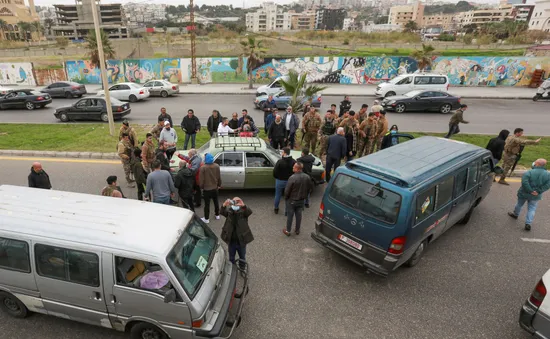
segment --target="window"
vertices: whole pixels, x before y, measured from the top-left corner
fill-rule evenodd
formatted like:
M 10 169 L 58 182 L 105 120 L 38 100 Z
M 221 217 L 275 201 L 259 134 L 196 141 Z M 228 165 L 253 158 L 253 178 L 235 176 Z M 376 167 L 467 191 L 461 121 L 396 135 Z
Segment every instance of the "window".
M 415 212 L 416 218 L 415 220 L 417 224 L 422 221 L 428 217 L 434 212 L 435 206 L 435 200 L 436 188 L 435 186 L 426 191 L 422 193 L 417 197 L 416 208 L 416 214 Z
M 250 152 L 246 153 L 246 166 L 250 168 L 250 167 L 254 168 L 261 167 L 273 167 L 272 163 L 271 162 L 264 154 L 255 152 Z
M 430 77 L 420 76 L 416 76 L 414 80 L 414 84 L 420 85 L 429 84 L 430 80 Z
M 476 164 L 469 167 L 468 172 L 467 190 L 468 190 L 474 187 L 478 182 L 478 165 Z
M 437 185 L 436 192 L 436 203 L 435 210 L 436 210 L 442 207 L 448 203 L 452 199 L 454 184 L 454 177 L 450 177 L 445 180 Z
M 446 84 L 447 81 L 445 77 L 439 76 L 441 77 L 431 77 L 430 79 L 430 83 L 433 84 Z
M 243 161 L 243 153 L 227 152 L 219 155 L 217 159 L 215 161 L 219 166 L 224 167 L 242 167 L 244 166 Z
M 27 243 L 23 241 L 16 240 L 4 238 L 0 238 L 0 268 L 4 269 L 30 273 L 29 247 Z
M 403 79 L 398 82 L 397 85 L 410 84 L 412 81 L 412 77 L 407 77 Z
M 23 97 L 27 96 L 27 93 L 25 92 L 17 92 L 17 97 Z
M 492 171 L 493 166 L 492 161 L 490 157 L 487 157 L 482 160 L 481 170 L 481 174 L 486 175 L 490 174 Z
M 117 285 L 146 290 L 165 295 L 168 290 L 172 289 L 172 284 L 170 283 L 168 275 L 163 271 L 161 266 L 156 264 L 140 260 L 122 257 L 115 257 L 115 261 L 116 279 Z
M 86 100 L 80 100 L 76 105 L 77 107 L 82 108 L 89 106 L 90 106 L 90 100 L 88 99 L 84 99 Z
M 154 83 L 155 82 L 147 82 L 147 83 L 142 86 L 144 87 L 148 87 L 146 88 L 150 87 L 153 87 Z
M 120 85 L 118 86 L 119 88 L 117 89 L 122 90 L 130 90 L 130 86 L 126 85 Z
M 459 174 L 456 175 L 456 193 L 455 197 L 459 196 L 466 191 L 466 187 L 468 174 L 468 169 L 462 169 Z
M 116 86 L 112 86 L 109 90 L 110 91 L 115 91 L 120 89 L 120 86 L 118 85 L 114 85 Z
M 165 85 L 164 83 L 163 85 L 163 83 L 159 81 L 155 81 L 154 86 L 157 87 L 161 87 Z
M 99 259 L 97 255 L 93 253 L 79 251 L 39 244 L 35 245 L 35 256 L 37 271 L 40 276 L 86 285 L 97 287 L 99 286 Z
M 389 224 L 395 224 L 399 215 L 401 196 L 391 191 L 381 188 L 379 183 L 373 184 L 345 175 L 339 174 L 331 188 L 329 196 L 336 201 L 362 214 L 375 219 L 380 220 Z
M 434 97 L 433 92 L 424 92 L 420 94 L 419 97 L 424 98 L 429 98 Z
M 279 81 L 275 81 L 272 85 L 271 87 L 274 88 L 281 88 L 282 86 L 280 82 Z

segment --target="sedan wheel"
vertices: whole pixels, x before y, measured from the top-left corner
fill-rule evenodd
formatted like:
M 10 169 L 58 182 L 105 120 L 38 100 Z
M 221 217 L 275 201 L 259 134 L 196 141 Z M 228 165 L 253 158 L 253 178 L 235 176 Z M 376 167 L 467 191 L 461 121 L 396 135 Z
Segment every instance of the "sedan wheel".
M 261 101 L 263 102 L 258 103 L 258 107 L 262 110 L 264 110 L 266 106 L 266 102 L 265 101 Z
M 159 94 L 161 94 L 161 97 L 165 98 L 168 97 L 168 92 L 167 91 L 163 91 Z
M 26 109 L 29 110 L 34 110 L 35 108 L 35 104 L 31 102 L 27 102 L 25 105 Z
M 65 97 L 68 99 L 72 98 L 74 96 L 70 93 L 72 92 L 67 92 L 69 91 L 65 92 Z
M 134 95 L 130 95 L 129 97 L 129 101 L 133 103 L 138 101 L 137 97 Z
M 449 104 L 445 104 L 440 107 L 440 113 L 445 114 L 447 114 L 451 112 L 452 106 Z
M 69 118 L 67 114 L 65 113 L 61 113 L 59 117 L 62 122 L 68 122 L 69 120 Z
M 404 104 L 401 103 L 396 105 L 395 110 L 397 113 L 401 113 L 405 112 L 406 109 L 405 104 Z
M 108 117 L 107 113 L 103 113 L 102 115 L 101 113 L 101 120 L 104 122 L 108 122 Z

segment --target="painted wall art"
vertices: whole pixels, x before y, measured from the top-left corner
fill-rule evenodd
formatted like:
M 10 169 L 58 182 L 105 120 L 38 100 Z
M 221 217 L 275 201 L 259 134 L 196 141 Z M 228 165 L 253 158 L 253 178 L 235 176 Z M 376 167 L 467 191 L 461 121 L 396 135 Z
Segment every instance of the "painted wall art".
M 0 84 L 5 85 L 36 86 L 36 81 L 33 74 L 33 70 L 32 63 L 0 63 Z

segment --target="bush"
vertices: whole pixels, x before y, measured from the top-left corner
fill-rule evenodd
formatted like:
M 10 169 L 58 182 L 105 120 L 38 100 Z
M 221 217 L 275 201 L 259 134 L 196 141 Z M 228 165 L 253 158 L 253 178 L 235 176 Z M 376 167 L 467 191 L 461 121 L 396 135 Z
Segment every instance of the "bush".
M 462 42 L 467 45 L 471 45 L 473 41 L 473 39 L 472 35 L 467 34 L 462 37 Z
M 455 36 L 451 34 L 443 33 L 444 34 L 440 34 L 438 38 L 439 41 L 454 41 L 456 40 Z
M 56 37 L 55 39 L 58 47 L 63 48 L 67 47 L 69 43 L 69 39 L 66 37 Z
M 488 45 L 494 42 L 494 37 L 491 35 L 483 35 L 476 38 L 476 44 L 481 46 L 482 45 Z
M 343 44 L 344 45 L 349 45 L 350 43 L 349 39 L 345 38 L 347 39 L 344 39 Z

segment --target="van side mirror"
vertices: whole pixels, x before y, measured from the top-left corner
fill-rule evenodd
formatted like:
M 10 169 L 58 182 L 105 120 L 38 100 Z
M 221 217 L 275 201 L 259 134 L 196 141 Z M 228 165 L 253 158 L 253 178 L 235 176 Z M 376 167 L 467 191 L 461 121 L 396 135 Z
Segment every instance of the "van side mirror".
M 497 175 L 499 175 L 503 174 L 504 171 L 503 170 L 500 166 L 496 166 L 493 168 L 493 172 Z
M 177 292 L 173 289 L 171 289 L 167 291 L 164 296 L 164 303 L 170 303 L 175 302 L 177 298 L 176 293 Z

